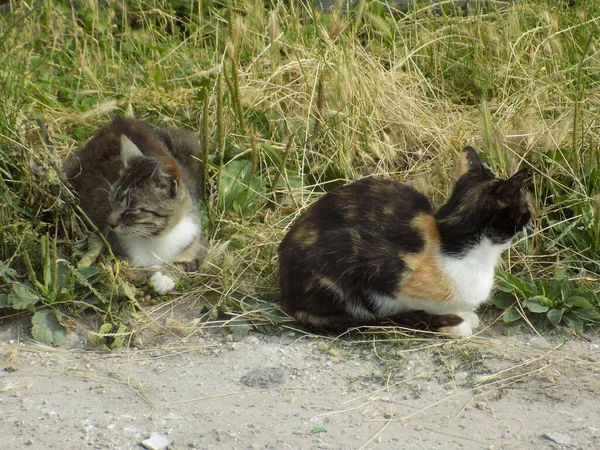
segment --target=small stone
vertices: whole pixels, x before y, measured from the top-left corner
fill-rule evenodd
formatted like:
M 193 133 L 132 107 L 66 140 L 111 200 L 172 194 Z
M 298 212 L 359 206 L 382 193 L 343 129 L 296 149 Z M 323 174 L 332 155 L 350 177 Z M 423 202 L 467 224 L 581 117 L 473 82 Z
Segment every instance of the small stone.
M 171 443 L 167 436 L 156 433 L 151 433 L 151 437 L 141 442 L 142 446 L 149 450 L 163 450 L 167 448 Z
M 280 368 L 270 367 L 272 368 L 266 368 L 256 369 L 248 373 L 240 378 L 240 381 L 243 385 L 254 388 L 260 388 L 264 389 L 284 384 L 287 377 L 286 371 Z
M 571 441 L 571 437 L 569 435 L 562 433 L 554 432 L 550 432 L 552 433 L 543 433 L 542 437 L 551 441 L 559 445 L 563 445 L 565 446 L 570 445 Z

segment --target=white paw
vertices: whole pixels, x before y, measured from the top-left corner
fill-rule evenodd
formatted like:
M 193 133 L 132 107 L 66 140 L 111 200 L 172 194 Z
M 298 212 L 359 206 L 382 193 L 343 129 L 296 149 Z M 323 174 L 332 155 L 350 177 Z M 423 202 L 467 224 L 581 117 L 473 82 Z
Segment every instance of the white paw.
M 160 295 L 164 295 L 170 291 L 175 287 L 175 282 L 172 278 L 167 275 L 163 274 L 161 271 L 157 271 L 151 276 L 149 281 L 152 283 L 154 291 Z
M 448 337 L 456 339 L 464 337 L 468 337 L 472 335 L 472 328 L 470 324 L 466 319 L 463 322 L 456 326 L 446 327 L 439 329 L 440 332 Z
M 473 311 L 470 311 L 466 312 L 458 313 L 457 315 L 463 318 L 464 321 L 470 325 L 471 329 L 475 329 L 479 327 L 479 319 L 476 313 L 472 312 Z

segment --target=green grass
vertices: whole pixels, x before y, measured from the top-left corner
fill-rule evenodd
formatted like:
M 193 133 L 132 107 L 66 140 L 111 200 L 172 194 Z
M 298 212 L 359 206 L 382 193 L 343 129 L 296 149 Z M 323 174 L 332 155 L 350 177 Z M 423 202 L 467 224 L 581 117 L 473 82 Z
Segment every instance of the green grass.
M 108 347 L 116 347 L 140 330 L 139 311 L 160 311 L 164 304 L 148 292 L 136 293 L 123 279 L 123 264 L 108 256 L 90 270 L 75 267 L 85 248 L 85 225 L 73 213 L 73 199 L 59 177 L 60 160 L 118 112 L 162 125 L 193 129 L 208 146 L 209 161 L 204 214 L 213 249 L 200 274 L 180 284 L 183 298 L 205 299 L 207 318 L 225 317 L 239 338 L 253 325 L 267 331 L 282 320 L 271 303 L 276 297 L 277 244 L 296 215 L 326 191 L 368 173 L 384 173 L 411 182 L 441 205 L 453 184 L 453 163 L 462 146 L 471 145 L 483 151 L 483 160 L 504 177 L 525 166 L 534 173 L 530 188 L 536 214 L 527 234 L 508 251 L 499 270 L 512 275 L 496 305 L 506 309 L 506 324 L 541 322 L 541 326 L 565 326 L 578 332 L 597 322 L 600 262 L 600 151 L 598 125 L 600 7 L 595 0 L 578 1 L 571 8 L 560 2 L 522 1 L 511 4 L 474 6 L 468 13 L 447 9 L 434 14 L 416 1 L 409 11 L 397 11 L 381 2 L 362 2 L 353 12 L 318 13 L 305 2 L 282 2 L 267 10 L 262 0 L 241 0 L 236 2 L 128 0 L 124 10 L 118 2 L 81 2 L 81 9 L 48 0 L 29 7 L 27 2 L 12 2 L 10 12 L 0 16 L 0 278 L 0 304 L 5 315 L 37 311 L 35 339 L 56 344 L 64 341 L 65 326 L 89 310 L 98 320 L 96 336 Z M 559 278 L 568 286 L 550 294 L 552 280 Z M 570 300 L 574 292 L 586 302 Z

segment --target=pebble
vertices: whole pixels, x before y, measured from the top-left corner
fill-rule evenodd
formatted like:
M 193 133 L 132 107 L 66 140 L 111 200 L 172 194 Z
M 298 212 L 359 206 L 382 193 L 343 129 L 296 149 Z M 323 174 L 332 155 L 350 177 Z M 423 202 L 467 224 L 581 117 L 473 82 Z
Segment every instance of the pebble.
M 163 450 L 167 448 L 171 443 L 167 436 L 156 433 L 151 433 L 151 437 L 141 442 L 142 446 L 149 450 Z
M 287 372 L 280 368 L 272 367 L 270 368 L 263 368 L 252 370 L 240 378 L 240 381 L 243 385 L 254 388 L 269 388 L 281 385 L 285 383 L 287 376 Z
M 569 435 L 562 433 L 555 432 L 551 432 L 549 433 L 543 433 L 542 437 L 551 441 L 559 445 L 566 445 L 564 446 L 570 445 L 571 441 L 571 437 Z

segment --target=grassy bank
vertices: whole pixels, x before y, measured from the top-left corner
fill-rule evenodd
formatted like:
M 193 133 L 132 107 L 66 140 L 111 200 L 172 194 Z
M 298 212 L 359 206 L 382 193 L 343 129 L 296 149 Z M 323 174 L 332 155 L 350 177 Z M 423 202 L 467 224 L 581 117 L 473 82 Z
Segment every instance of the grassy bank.
M 59 176 L 60 161 L 117 112 L 162 125 L 196 130 L 209 155 L 207 198 L 202 206 L 213 250 L 201 273 L 179 284 L 183 298 L 206 301 L 206 316 L 235 318 L 233 329 L 242 334 L 254 324 L 266 329 L 282 320 L 272 306 L 276 297 L 276 247 L 294 217 L 326 191 L 368 173 L 380 173 L 411 182 L 440 205 L 452 188 L 455 156 L 467 144 L 480 149 L 487 164 L 501 177 L 528 166 L 533 174 L 530 187 L 536 217 L 526 233 L 506 254 L 499 273 L 499 290 L 492 303 L 505 310 L 501 319 L 514 331 L 529 321 L 538 328 L 559 325 L 578 332 L 599 319 L 600 261 L 599 32 L 600 8 L 594 0 L 576 2 L 572 7 L 560 2 L 524 1 L 476 6 L 467 11 L 443 8 L 436 13 L 416 2 L 408 11 L 397 11 L 381 2 L 362 2 L 349 12 L 318 13 L 305 2 L 280 2 L 266 9 L 263 0 L 221 1 L 173 1 L 81 2 L 81 8 L 50 0 L 14 3 L 0 18 L 0 174 L 0 266 L 2 315 L 10 316 L 35 311 L 33 334 L 40 341 L 60 343 L 86 310 L 99 319 L 96 337 L 107 346 L 119 346 L 139 330 L 141 311 L 160 311 L 166 300 L 153 298 L 151 292 L 130 290 L 123 277 L 123 265 L 109 256 L 87 269 L 76 269 L 85 248 L 85 223 L 75 217 L 73 199 Z

